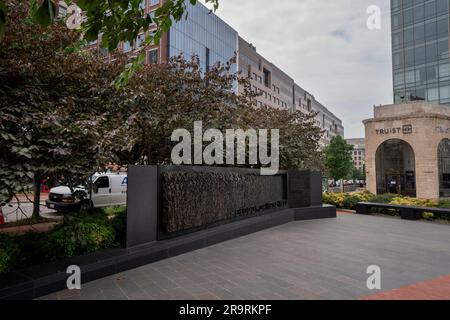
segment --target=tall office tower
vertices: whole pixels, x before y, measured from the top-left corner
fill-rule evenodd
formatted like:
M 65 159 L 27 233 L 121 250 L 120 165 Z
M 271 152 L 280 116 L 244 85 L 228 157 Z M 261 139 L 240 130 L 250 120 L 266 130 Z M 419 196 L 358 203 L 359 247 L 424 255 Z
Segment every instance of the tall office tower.
M 394 94 L 394 103 L 417 100 L 421 100 L 450 105 L 450 78 L 449 55 L 449 0 L 391 0 L 392 47 Z

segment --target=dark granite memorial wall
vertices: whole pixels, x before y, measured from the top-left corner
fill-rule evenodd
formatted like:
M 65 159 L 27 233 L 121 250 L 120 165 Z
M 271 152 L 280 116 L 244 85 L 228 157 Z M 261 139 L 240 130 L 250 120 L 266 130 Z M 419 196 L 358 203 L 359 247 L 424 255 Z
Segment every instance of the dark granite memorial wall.
M 129 166 L 128 185 L 127 247 L 180 236 L 184 234 L 193 232 L 246 218 L 258 216 L 288 208 L 305 208 L 317 206 L 322 206 L 321 173 L 309 171 L 280 171 L 276 176 L 262 176 L 259 169 L 228 168 L 188 166 Z
M 253 173 L 234 173 L 231 169 L 230 172 L 166 172 L 162 174 L 162 211 L 161 224 L 164 232 L 170 233 L 183 231 L 204 226 L 239 217 L 253 215 L 266 209 L 276 207 L 283 207 L 286 203 L 286 194 L 285 175 L 263 176 Z

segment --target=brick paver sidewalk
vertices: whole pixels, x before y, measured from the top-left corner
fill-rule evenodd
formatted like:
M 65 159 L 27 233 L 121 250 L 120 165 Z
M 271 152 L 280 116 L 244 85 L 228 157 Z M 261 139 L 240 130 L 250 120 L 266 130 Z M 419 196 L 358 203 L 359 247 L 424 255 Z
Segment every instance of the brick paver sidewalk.
M 424 222 L 406 221 L 381 217 L 343 214 L 336 219 L 294 222 L 168 259 L 87 283 L 83 283 L 80 291 L 64 290 L 41 298 L 44 299 L 220 299 L 299 299 L 359 299 L 375 294 L 365 286 L 368 278 L 367 267 L 377 265 L 381 268 L 382 288 L 386 292 L 399 292 L 412 298 L 444 299 L 449 291 L 444 285 L 448 279 L 439 277 L 450 274 L 450 226 Z M 398 288 L 408 288 L 412 286 L 416 290 L 394 291 Z M 438 279 L 429 283 L 425 281 L 430 279 Z
M 426 281 L 419 282 L 408 286 L 392 290 L 369 296 L 362 298 L 362 300 L 450 300 L 450 275 L 448 276 L 441 277 Z

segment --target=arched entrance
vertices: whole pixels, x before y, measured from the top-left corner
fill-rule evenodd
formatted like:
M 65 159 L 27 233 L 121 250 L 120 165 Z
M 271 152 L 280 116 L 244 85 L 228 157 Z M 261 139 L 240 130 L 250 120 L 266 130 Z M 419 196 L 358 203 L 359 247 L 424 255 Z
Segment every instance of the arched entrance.
M 450 197 L 450 139 L 443 139 L 439 145 L 438 150 L 438 155 L 439 177 L 439 185 L 440 197 Z
M 386 140 L 382 145 L 380 145 L 376 153 L 377 190 L 377 194 L 382 194 L 389 193 L 400 194 L 415 197 L 416 192 L 415 156 L 412 147 L 405 141 L 397 139 Z

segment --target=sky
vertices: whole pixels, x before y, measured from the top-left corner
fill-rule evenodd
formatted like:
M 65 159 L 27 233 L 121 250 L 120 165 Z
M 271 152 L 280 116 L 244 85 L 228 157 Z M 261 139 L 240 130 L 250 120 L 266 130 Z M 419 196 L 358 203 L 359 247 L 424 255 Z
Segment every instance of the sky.
M 316 99 L 342 120 L 345 128 L 345 138 L 364 137 L 364 127 L 361 121 L 373 117 L 373 105 L 392 104 L 393 97 L 389 0 L 219 0 L 219 8 L 216 14 L 236 30 L 246 40 L 256 46 L 258 52 L 290 76 L 302 87 L 314 95 Z M 370 30 L 367 26 L 368 15 L 367 10 L 370 5 L 377 5 L 381 10 L 381 30 Z

